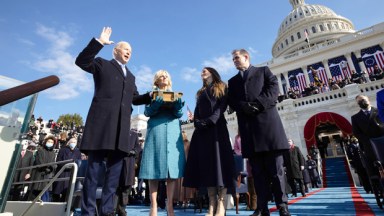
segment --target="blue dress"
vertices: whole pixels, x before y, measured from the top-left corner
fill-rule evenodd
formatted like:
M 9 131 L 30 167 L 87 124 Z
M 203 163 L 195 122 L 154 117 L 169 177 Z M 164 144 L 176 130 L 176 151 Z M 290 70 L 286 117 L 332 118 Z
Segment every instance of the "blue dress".
M 139 178 L 144 179 L 158 180 L 170 178 L 173 179 L 181 178 L 184 173 L 184 169 L 186 161 L 185 157 L 183 141 L 181 131 L 181 125 L 179 119 L 183 114 L 181 109 L 177 110 L 173 107 L 162 107 L 156 111 L 151 105 L 146 105 L 144 114 L 149 117 L 145 142 L 142 157 L 139 175 Z

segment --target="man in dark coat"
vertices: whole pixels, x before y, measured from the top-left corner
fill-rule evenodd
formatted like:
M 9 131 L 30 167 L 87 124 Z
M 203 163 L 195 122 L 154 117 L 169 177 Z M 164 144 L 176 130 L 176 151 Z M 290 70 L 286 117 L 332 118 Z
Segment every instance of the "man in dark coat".
M 80 148 L 81 151 L 88 154 L 88 167 L 84 182 L 82 201 L 82 215 L 94 215 L 96 206 L 96 194 L 97 180 L 98 176 L 103 174 L 99 173 L 101 162 L 107 157 L 107 170 L 105 174 L 105 183 L 103 187 L 101 201 L 102 205 L 101 210 L 102 215 L 112 215 L 114 211 L 113 196 L 118 185 L 124 157 L 129 151 L 128 147 L 132 104 L 136 105 L 150 103 L 150 94 L 139 95 L 135 83 L 135 78 L 125 65 L 129 60 L 131 56 L 131 46 L 126 42 L 122 41 L 116 44 L 113 51 L 114 59 L 108 60 L 99 57 L 95 58 L 98 53 L 104 46 L 114 43 L 109 39 L 113 29 L 109 27 L 103 29 L 98 39 L 92 39 L 85 49 L 78 56 L 75 63 L 82 69 L 92 74 L 94 79 L 95 91 L 87 118 Z
M 370 102 L 368 97 L 364 95 L 358 95 L 355 99 L 360 108 L 360 111 L 351 117 L 353 134 L 355 135 L 359 142 L 359 146 L 362 151 L 363 157 L 365 161 L 366 168 L 368 175 L 372 175 L 376 172 L 374 168 L 373 162 L 376 158 L 376 157 L 371 146 L 370 139 L 379 137 L 384 136 L 384 125 L 378 116 L 378 112 L 377 108 L 371 106 Z
M 305 166 L 305 162 L 304 157 L 301 152 L 299 148 L 295 146 L 293 140 L 289 139 L 288 142 L 290 146 L 290 150 L 284 154 L 284 160 L 286 167 L 286 173 L 288 182 L 292 190 L 292 195 L 297 198 L 297 193 L 296 182 L 298 182 L 301 192 L 302 196 L 306 196 L 305 191 L 305 189 L 303 179 L 302 170 L 304 170 Z
M 20 157 L 18 161 L 17 169 L 27 167 L 33 166 L 34 161 L 34 157 L 33 152 L 27 149 L 28 145 L 28 141 L 23 139 L 22 144 L 22 148 Z M 16 170 L 14 178 L 14 182 L 18 182 L 29 181 L 31 177 L 31 174 L 32 170 L 30 169 L 24 169 L 20 170 Z M 12 200 L 17 201 L 25 200 L 24 199 L 24 185 L 22 184 L 16 184 L 18 185 L 14 185 L 12 196 Z
M 142 150 L 141 146 L 140 146 L 137 132 L 131 129 L 129 136 L 129 151 L 124 158 L 120 179 L 119 186 L 117 190 L 117 200 L 118 200 L 116 212 L 117 212 L 118 216 L 126 216 L 125 208 L 128 203 L 129 194 L 130 194 L 132 187 L 135 183 L 135 175 L 136 159 L 139 154 Z
M 312 188 L 318 188 L 319 176 L 319 174 L 317 168 L 317 164 L 315 160 L 314 161 L 310 155 L 307 155 L 306 167 L 308 170 L 310 178 L 310 182 L 312 186 Z
M 279 115 L 276 108 L 277 99 L 279 92 L 278 83 L 277 79 L 267 67 L 255 67 L 250 64 L 250 55 L 245 49 L 232 51 L 233 61 L 239 73 L 229 80 L 228 102 L 232 109 L 236 111 L 241 140 L 243 157 L 249 158 L 250 164 L 252 168 L 252 173 L 254 177 L 254 184 L 258 195 L 257 204 L 257 208 L 253 215 L 269 215 L 268 204 L 269 197 L 271 193 L 269 189 L 272 182 L 272 189 L 280 215 L 290 215 L 287 206 L 287 197 L 285 191 L 285 180 L 283 166 L 283 153 L 289 149 L 287 138 Z

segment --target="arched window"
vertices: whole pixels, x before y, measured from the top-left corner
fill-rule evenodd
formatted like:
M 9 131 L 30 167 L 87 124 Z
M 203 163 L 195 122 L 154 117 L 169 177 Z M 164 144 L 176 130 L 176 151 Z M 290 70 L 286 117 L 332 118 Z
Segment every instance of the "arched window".
M 331 25 L 328 23 L 327 26 L 328 30 L 331 31 L 332 29 Z
M 300 39 L 301 39 L 301 35 L 300 32 L 297 32 L 297 38 Z
M 324 31 L 324 29 L 323 25 L 320 25 L 320 31 Z
M 291 42 L 294 42 L 294 37 L 295 36 L 291 35 Z
M 316 29 L 313 25 L 312 29 L 312 33 L 316 33 Z
M 288 45 L 288 39 L 285 40 L 286 45 Z

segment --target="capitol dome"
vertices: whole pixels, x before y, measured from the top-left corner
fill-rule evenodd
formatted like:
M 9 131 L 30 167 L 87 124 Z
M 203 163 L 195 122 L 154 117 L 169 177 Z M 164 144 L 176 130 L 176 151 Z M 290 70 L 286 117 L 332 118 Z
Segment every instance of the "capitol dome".
M 336 39 L 347 34 L 355 33 L 354 27 L 351 21 L 337 14 L 329 8 L 321 5 L 306 4 L 303 0 L 289 0 L 293 8 L 293 9 L 283 21 L 278 31 L 278 35 L 273 46 L 272 53 L 274 58 L 284 55 L 290 54 L 302 49 L 308 48 L 309 44 L 311 46 L 327 42 L 331 42 Z M 306 40 L 306 36 L 305 31 L 307 31 L 309 43 Z

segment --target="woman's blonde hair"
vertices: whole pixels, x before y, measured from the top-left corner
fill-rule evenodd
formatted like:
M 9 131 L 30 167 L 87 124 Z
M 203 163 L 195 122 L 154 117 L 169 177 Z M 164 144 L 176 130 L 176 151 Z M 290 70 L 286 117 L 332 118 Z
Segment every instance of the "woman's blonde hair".
M 158 87 L 157 83 L 161 76 L 166 76 L 168 78 L 168 82 L 166 87 L 165 90 L 168 91 L 172 91 L 172 83 L 170 74 L 165 70 L 160 70 L 156 72 L 153 80 L 153 89 L 158 89 Z

